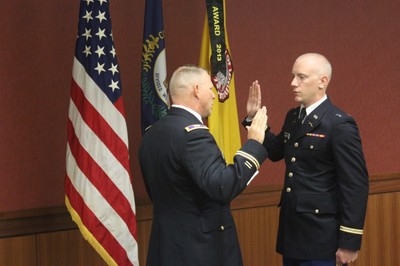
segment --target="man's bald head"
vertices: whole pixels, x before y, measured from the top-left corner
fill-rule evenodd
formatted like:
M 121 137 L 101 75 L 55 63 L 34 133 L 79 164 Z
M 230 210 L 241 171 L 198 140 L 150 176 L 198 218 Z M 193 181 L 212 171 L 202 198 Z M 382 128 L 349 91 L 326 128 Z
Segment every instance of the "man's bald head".
M 332 74 L 332 68 L 330 63 L 325 56 L 322 55 L 317 53 L 307 53 L 298 57 L 295 62 L 301 62 L 305 63 L 310 66 L 313 66 L 315 73 L 316 73 L 320 76 L 327 76 L 329 82 L 331 80 Z

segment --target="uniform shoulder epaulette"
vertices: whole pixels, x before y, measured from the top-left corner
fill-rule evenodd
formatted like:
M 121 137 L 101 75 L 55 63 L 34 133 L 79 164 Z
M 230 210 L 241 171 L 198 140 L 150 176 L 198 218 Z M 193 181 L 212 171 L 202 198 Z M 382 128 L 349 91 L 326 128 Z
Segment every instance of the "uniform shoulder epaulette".
M 208 127 L 203 124 L 192 124 L 194 125 L 190 125 L 186 127 L 185 126 L 185 130 L 188 132 L 190 132 L 194 130 L 200 129 L 204 129 L 208 130 Z

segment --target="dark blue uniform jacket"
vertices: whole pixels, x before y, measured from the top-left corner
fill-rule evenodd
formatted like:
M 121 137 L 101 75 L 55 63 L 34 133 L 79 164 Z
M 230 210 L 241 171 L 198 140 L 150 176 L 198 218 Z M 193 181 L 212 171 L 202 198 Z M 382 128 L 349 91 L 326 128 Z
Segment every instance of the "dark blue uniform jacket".
M 153 203 L 153 219 L 147 259 L 147 265 L 154 266 L 175 266 L 179 265 L 192 266 L 239 266 L 243 264 L 234 221 L 230 209 L 230 201 L 246 188 L 247 184 L 253 175 L 257 172 L 260 165 L 267 157 L 267 152 L 263 145 L 253 140 L 248 140 L 236 154 L 232 165 L 227 165 L 223 156 L 208 128 L 203 125 L 190 113 L 183 109 L 172 107 L 167 115 L 154 124 L 144 135 L 139 150 L 140 165 L 147 191 Z
M 284 159 L 286 167 L 284 183 L 280 205 L 280 219 L 277 242 L 277 251 L 286 257 L 296 259 L 315 260 L 334 259 L 338 247 L 353 250 L 360 250 L 367 204 L 368 192 L 368 174 L 364 157 L 358 128 L 353 118 L 333 105 L 328 98 L 311 113 L 306 118 L 302 125 L 298 118 L 299 108 L 292 109 L 287 114 L 282 130 L 277 136 L 268 131 L 264 144 L 268 151 L 270 160 L 277 161 Z

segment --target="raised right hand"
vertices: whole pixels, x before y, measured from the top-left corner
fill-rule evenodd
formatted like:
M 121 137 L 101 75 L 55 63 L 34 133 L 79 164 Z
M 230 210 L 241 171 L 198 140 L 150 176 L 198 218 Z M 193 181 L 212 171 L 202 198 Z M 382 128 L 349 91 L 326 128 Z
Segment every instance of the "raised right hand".
M 247 111 L 247 117 L 252 120 L 258 110 L 261 108 L 261 91 L 260 86 L 257 80 L 255 80 L 252 84 L 249 89 L 249 94 L 247 103 L 246 107 Z
M 265 132 L 267 127 L 267 122 L 268 118 L 267 114 L 267 110 L 265 106 L 262 107 L 262 108 L 257 111 L 252 121 L 251 125 L 246 127 L 248 132 L 248 136 L 247 134 L 248 139 L 253 139 L 257 141 L 262 144 L 264 140 L 265 136 Z

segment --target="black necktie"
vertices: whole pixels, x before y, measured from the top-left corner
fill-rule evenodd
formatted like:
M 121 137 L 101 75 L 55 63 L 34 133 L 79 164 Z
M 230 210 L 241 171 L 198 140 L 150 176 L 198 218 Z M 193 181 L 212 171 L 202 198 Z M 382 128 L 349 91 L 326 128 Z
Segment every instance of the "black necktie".
M 301 108 L 300 114 L 299 117 L 299 121 L 302 123 L 306 115 L 306 108 Z

